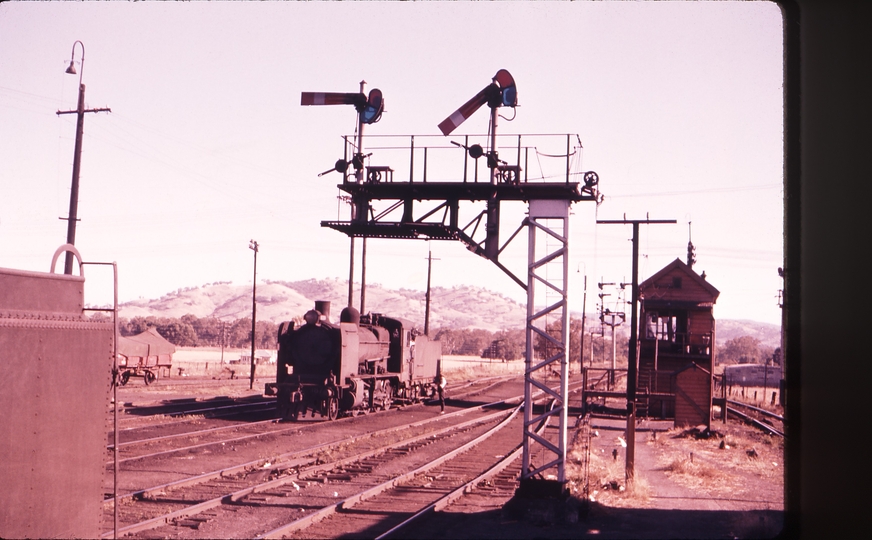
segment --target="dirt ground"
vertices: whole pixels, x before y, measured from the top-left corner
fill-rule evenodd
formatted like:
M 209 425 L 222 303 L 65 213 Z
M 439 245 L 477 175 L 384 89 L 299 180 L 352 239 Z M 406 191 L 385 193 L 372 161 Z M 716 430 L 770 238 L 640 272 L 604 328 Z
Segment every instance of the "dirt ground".
M 637 425 L 635 455 L 635 482 L 628 486 L 625 480 L 625 420 L 595 420 L 591 421 L 590 476 L 590 503 L 584 504 L 583 470 L 583 447 L 577 444 L 568 452 L 567 475 L 572 498 L 567 502 L 494 500 L 486 497 L 466 497 L 462 505 L 456 505 L 433 516 L 426 525 L 427 537 L 440 538 L 774 538 L 783 527 L 783 441 L 737 422 L 713 422 L 710 437 L 699 437 L 695 429 L 674 429 L 667 422 L 642 422 Z M 422 530 L 409 537 L 424 537 Z

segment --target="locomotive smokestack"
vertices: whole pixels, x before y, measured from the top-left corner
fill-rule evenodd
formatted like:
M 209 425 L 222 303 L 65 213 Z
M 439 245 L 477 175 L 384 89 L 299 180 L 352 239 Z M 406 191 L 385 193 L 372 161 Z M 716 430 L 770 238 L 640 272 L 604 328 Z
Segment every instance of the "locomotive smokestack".
M 331 301 L 315 301 L 315 308 L 322 316 L 322 320 L 330 322 L 330 311 Z

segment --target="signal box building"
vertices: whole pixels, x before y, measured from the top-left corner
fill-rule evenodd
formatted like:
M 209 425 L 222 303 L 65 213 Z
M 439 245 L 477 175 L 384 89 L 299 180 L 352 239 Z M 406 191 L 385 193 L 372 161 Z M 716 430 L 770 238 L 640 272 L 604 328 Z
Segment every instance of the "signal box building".
M 665 418 L 675 418 L 676 425 L 710 425 L 712 398 L 712 376 L 715 354 L 715 321 L 712 309 L 720 292 L 680 259 L 676 259 L 639 285 L 641 304 L 640 320 L 643 326 L 639 333 L 639 360 L 637 394 L 642 399 L 637 406 L 638 414 Z

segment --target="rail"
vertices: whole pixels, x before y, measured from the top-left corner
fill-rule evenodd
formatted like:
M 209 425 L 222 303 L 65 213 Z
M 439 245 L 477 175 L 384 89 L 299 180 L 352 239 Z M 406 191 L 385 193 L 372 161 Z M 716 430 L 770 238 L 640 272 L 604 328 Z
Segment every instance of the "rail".
M 262 467 L 264 460 L 260 459 L 247 463 L 156 486 L 105 499 L 104 506 L 132 499 L 146 498 L 156 493 L 204 482 L 248 469 Z M 278 435 L 286 432 L 308 430 L 316 427 L 321 423 L 307 423 L 305 424 L 294 424 L 282 429 L 235 438 L 203 443 L 140 456 L 132 457 L 122 461 L 131 461 L 176 453 L 184 453 L 217 444 L 236 442 L 268 435 Z M 502 404 L 522 400 L 522 395 L 507 399 L 479 405 L 449 413 L 438 417 L 444 419 L 485 410 Z M 468 393 L 456 395 L 451 399 L 457 400 L 486 390 L 508 378 L 491 377 L 477 380 L 492 383 L 484 388 L 475 388 Z M 381 430 L 373 434 L 383 435 L 427 424 L 431 419 Z M 327 443 L 306 449 L 303 453 L 329 449 L 349 443 L 345 438 L 335 442 Z M 274 456 L 271 461 L 276 465 L 280 462 L 299 458 L 301 451 Z M 354 421 L 352 416 L 334 421 L 338 423 Z M 455 389 L 465 388 L 469 385 L 450 386 Z M 276 420 L 270 420 L 266 423 L 276 423 Z
M 752 410 L 758 413 L 763 415 L 777 420 L 783 422 L 784 420 L 783 416 L 761 408 L 756 407 L 752 405 L 745 403 L 727 399 L 727 403 L 733 405 L 744 407 Z
M 295 479 L 295 475 L 280 475 L 277 479 L 251 486 L 183 508 L 179 510 L 124 527 L 117 532 L 125 535 L 156 528 L 176 520 L 194 515 L 229 502 L 237 501 L 248 495 L 292 483 Z M 350 438 L 323 444 L 278 456 L 266 460 L 274 470 L 304 470 L 308 474 L 361 460 L 384 452 L 388 447 L 397 445 L 399 442 L 392 442 L 387 446 L 381 446 L 340 460 L 317 465 L 317 458 L 310 457 L 317 451 L 340 448 L 361 436 L 355 436 Z M 246 470 L 252 467 L 262 468 L 265 460 L 256 461 L 155 487 L 122 497 L 135 499 L 146 498 L 171 489 L 202 484 L 206 481 L 225 477 L 232 473 Z M 412 438 L 401 440 L 402 444 L 429 439 L 439 434 L 505 415 L 506 411 L 499 411 L 434 431 L 429 431 Z M 384 429 L 370 435 L 384 435 L 417 426 L 476 411 L 482 411 L 490 405 L 483 405 L 428 419 L 421 422 Z M 104 533 L 103 538 L 109 537 L 110 533 Z
M 769 425 L 739 411 L 728 407 L 726 410 L 730 413 L 741 418 L 747 422 L 765 431 L 783 438 L 785 436 L 783 432 Z
M 488 479 L 500 473 L 521 456 L 523 449 L 522 443 L 506 456 L 481 474 L 450 492 L 376 538 L 375 540 L 382 540 L 390 537 L 402 529 L 417 521 L 426 515 L 443 509 L 464 495 L 480 482 Z M 541 436 L 548 424 L 551 417 L 546 417 L 541 420 L 540 424 L 536 430 L 536 434 Z M 548 409 L 554 409 L 556 401 L 552 400 Z
M 420 467 L 360 492 L 295 521 L 272 530 L 257 537 L 258 538 L 280 538 L 287 534 L 304 528 L 340 510 L 346 510 L 363 500 L 373 497 L 399 484 L 441 464 L 468 450 L 507 426 L 521 409 L 520 404 L 492 429 L 459 447 Z M 349 458 L 348 462 L 357 461 L 358 459 Z M 451 426 L 452 431 L 458 426 Z M 433 435 L 426 435 L 427 439 Z

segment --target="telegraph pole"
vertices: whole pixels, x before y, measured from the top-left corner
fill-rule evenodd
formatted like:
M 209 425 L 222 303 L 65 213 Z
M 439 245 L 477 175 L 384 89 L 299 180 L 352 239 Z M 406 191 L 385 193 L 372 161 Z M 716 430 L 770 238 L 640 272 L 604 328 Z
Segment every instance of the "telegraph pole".
M 632 224 L 633 228 L 632 246 L 632 300 L 630 337 L 628 357 L 627 392 L 627 427 L 626 440 L 627 444 L 625 477 L 628 483 L 634 480 L 635 427 L 636 395 L 638 352 L 637 348 L 638 304 L 639 297 L 638 280 L 638 246 L 639 224 L 675 224 L 677 220 L 625 220 L 598 220 L 596 224 Z
M 259 248 L 259 243 L 251 239 L 249 247 L 254 251 L 254 270 L 252 292 L 252 319 L 251 342 L 250 380 L 250 389 L 253 389 L 255 374 L 255 353 L 256 331 L 256 267 L 257 255 Z
M 226 337 L 225 328 L 226 322 L 222 320 L 221 341 L 221 361 L 222 367 L 224 364 L 224 352 Z
M 431 279 L 432 261 L 440 259 L 432 259 L 432 252 L 428 249 L 428 266 L 427 283 L 425 307 L 425 319 L 424 334 L 429 337 L 429 324 L 430 314 L 431 292 Z
M 787 370 L 786 361 L 786 350 L 785 333 L 787 326 L 786 322 L 787 318 L 786 293 L 786 282 L 783 286 L 779 293 L 778 305 L 781 310 L 781 330 L 780 334 L 781 360 L 782 377 L 779 383 L 779 402 L 782 407 L 786 406 L 786 398 L 785 393 L 787 388 L 786 381 Z M 777 269 L 779 277 L 786 281 L 786 272 L 781 266 Z
M 580 372 L 584 371 L 583 361 L 584 343 L 585 324 L 586 318 L 586 306 L 587 284 L 587 277 L 585 273 L 584 280 L 583 309 L 582 312 L 582 325 L 580 339 L 580 354 L 579 358 L 580 364 Z M 591 365 L 593 361 L 593 356 L 591 353 Z
M 363 134 L 365 122 L 362 114 L 358 114 L 357 151 L 358 163 L 355 167 L 355 179 L 358 184 L 362 184 L 364 179 L 363 161 L 365 157 L 363 154 Z M 366 268 L 366 249 L 367 239 L 365 235 L 362 239 L 361 269 L 360 313 L 364 315 L 365 311 Z M 361 80 L 359 84 L 360 94 L 364 96 L 365 80 Z M 358 209 L 358 211 L 362 210 L 363 216 L 356 216 L 360 219 L 367 220 L 366 209 Z
M 615 328 L 625 322 L 625 313 L 621 312 L 612 312 L 606 307 L 601 314 L 601 324 L 610 326 L 612 338 L 612 353 L 611 368 L 613 372 L 616 368 L 616 345 Z M 605 316 L 609 316 L 612 320 L 609 322 L 605 322 Z M 611 377 L 614 378 L 614 372 Z M 617 320 L 619 317 L 620 321 Z
M 351 235 L 350 240 L 350 248 L 349 269 L 348 292 L 348 299 L 347 304 L 348 308 L 353 307 L 353 285 L 354 267 L 354 263 L 355 237 Z
M 360 303 L 360 312 L 361 314 L 365 313 L 365 301 L 366 279 L 366 254 L 367 238 L 363 237 L 362 241 L 361 266 L 361 280 Z
M 600 293 L 601 308 L 600 315 L 601 325 L 608 325 L 611 329 L 612 351 L 610 383 L 614 384 L 615 379 L 616 361 L 616 351 L 615 328 L 625 322 L 625 312 L 613 312 L 604 306 L 604 297 L 612 295 L 609 293 Z M 617 284 L 612 282 L 608 283 L 600 282 L 597 287 L 601 290 L 606 286 L 613 286 Z M 606 322 L 605 317 L 610 316 L 610 322 Z M 620 317 L 620 321 L 616 320 Z
M 79 75 L 80 75 L 77 110 L 57 111 L 57 115 L 77 113 L 77 124 L 73 167 L 69 210 L 68 217 L 67 243 L 74 246 L 76 229 L 79 186 L 84 117 L 84 113 L 101 112 L 111 112 L 110 108 L 85 109 L 84 97 L 85 93 L 85 86 L 82 81 L 84 58 L 84 46 L 82 42 L 77 40 L 73 45 L 70 64 L 65 72 L 69 74 L 76 74 L 74 63 L 74 55 L 76 43 L 81 46 L 82 52 Z M 72 274 L 73 258 L 73 252 L 66 251 L 64 274 Z

